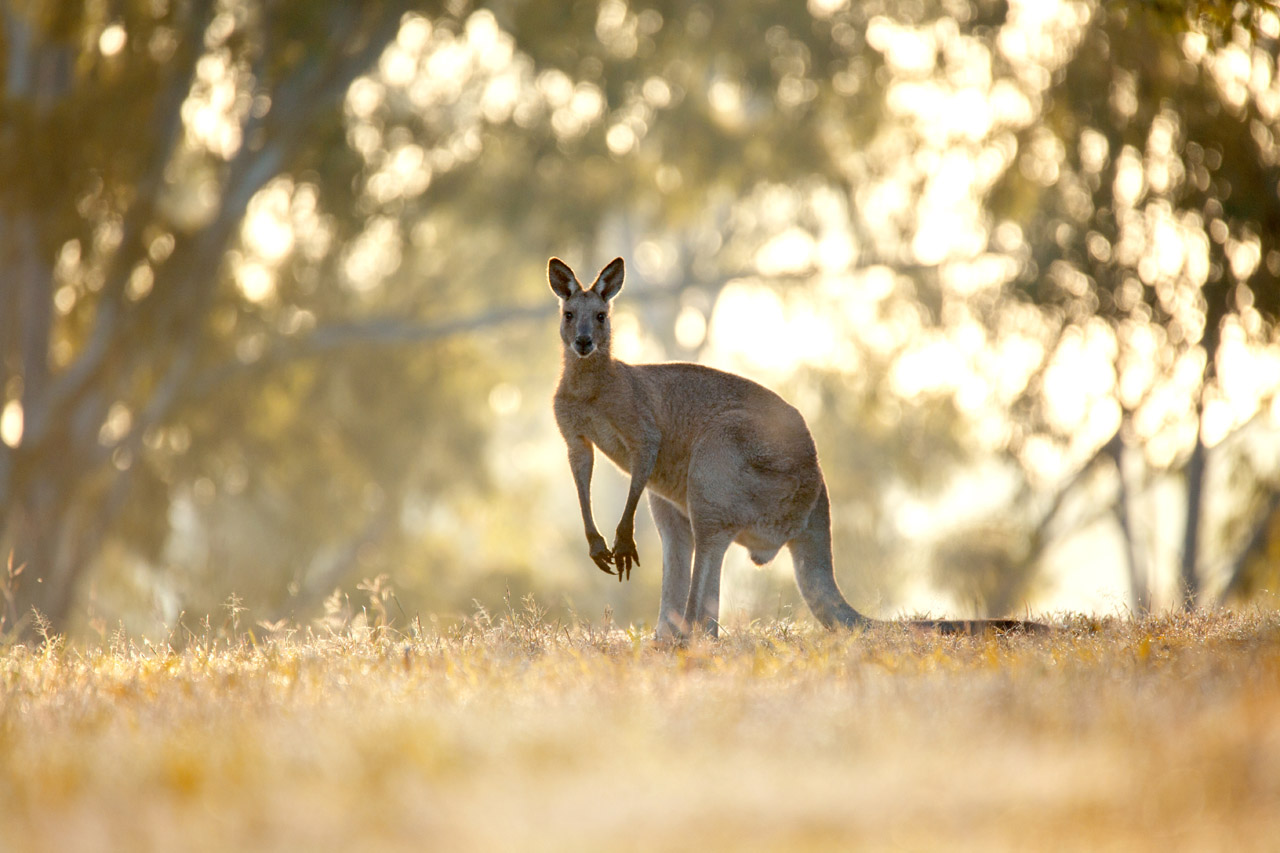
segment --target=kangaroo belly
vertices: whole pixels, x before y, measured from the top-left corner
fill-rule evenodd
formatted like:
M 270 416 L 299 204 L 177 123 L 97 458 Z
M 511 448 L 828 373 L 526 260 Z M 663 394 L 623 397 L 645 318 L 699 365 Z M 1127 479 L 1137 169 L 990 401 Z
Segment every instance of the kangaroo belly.
M 655 467 L 648 484 L 650 489 L 674 504 L 687 514 L 687 498 L 689 454 L 683 443 L 673 440 L 669 435 L 664 435 Z
M 686 511 L 687 472 L 689 459 L 687 450 L 664 435 L 655 466 L 646 485 L 650 489 Z M 605 422 L 595 426 L 588 438 L 615 466 L 625 473 L 630 473 L 633 461 L 631 452 L 621 433 Z
M 593 439 L 593 442 L 610 461 L 624 472 L 629 472 L 631 464 L 631 458 L 624 444 L 618 438 L 610 436 L 600 440 Z
M 592 417 L 580 426 L 582 434 L 613 463 L 624 471 L 629 471 L 631 464 L 631 454 L 621 432 L 605 417 Z

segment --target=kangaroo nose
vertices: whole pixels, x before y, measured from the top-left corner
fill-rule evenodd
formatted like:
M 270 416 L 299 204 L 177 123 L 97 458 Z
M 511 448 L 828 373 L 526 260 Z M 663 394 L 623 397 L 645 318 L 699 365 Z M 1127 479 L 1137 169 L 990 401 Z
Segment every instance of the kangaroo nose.
M 594 348 L 594 342 L 590 336 L 584 336 L 580 335 L 575 338 L 574 343 L 574 347 L 581 355 L 585 355 L 591 352 Z

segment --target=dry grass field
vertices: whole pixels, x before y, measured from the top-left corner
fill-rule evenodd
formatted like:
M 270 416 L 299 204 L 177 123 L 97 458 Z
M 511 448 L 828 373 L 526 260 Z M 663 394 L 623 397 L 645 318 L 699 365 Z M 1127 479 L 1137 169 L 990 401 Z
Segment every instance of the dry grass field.
M 1046 636 L 940 637 L 898 627 L 833 635 L 788 623 L 763 624 L 684 650 L 656 650 L 638 630 L 553 623 L 532 605 L 449 632 L 348 627 L 336 631 L 215 632 L 160 646 L 117 638 L 98 647 L 70 647 L 56 639 L 0 649 L 0 848 L 8 851 L 309 850 L 812 850 L 899 849 L 1280 850 L 1280 617 L 1273 613 L 1166 616 L 1137 621 L 1067 618 Z

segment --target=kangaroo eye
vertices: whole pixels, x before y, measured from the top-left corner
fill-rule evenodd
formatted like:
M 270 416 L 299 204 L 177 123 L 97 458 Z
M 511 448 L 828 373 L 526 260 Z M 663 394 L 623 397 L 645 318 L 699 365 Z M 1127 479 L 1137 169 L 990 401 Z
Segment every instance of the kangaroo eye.
M 606 319 L 606 314 L 602 312 L 598 313 L 596 317 L 597 321 L 603 323 Z
M 567 321 L 572 321 L 574 317 L 573 312 L 566 311 L 564 314 L 564 319 Z

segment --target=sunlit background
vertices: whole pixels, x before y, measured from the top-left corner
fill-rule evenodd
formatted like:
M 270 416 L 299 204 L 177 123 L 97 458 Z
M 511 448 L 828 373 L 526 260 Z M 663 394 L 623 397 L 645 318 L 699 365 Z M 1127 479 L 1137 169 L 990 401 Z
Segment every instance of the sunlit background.
M 617 254 L 629 264 L 614 323 L 615 355 L 629 361 L 688 359 L 742 373 L 780 391 L 809 419 L 832 495 L 837 577 L 857 609 L 875 616 L 1112 612 L 1272 601 L 1280 573 L 1280 85 L 1275 70 L 1280 18 L 1269 5 L 1048 2 L 516 2 L 378 3 L 149 0 L 111 4 L 5 3 L 0 126 L 0 543 L 7 558 L 3 630 L 20 632 L 32 609 L 91 637 L 118 629 L 167 635 L 244 609 L 267 632 L 378 607 L 393 620 L 452 622 L 532 592 L 559 614 L 651 623 L 656 609 L 661 549 L 642 510 L 639 572 L 621 586 L 589 562 L 564 451 L 549 411 L 561 356 L 545 260 L 562 256 L 587 280 Z M 730 552 L 721 608 L 729 625 L 776 617 L 806 618 L 785 553 L 763 570 Z M 612 532 L 626 492 L 622 475 L 597 465 L 595 510 L 600 529 Z

